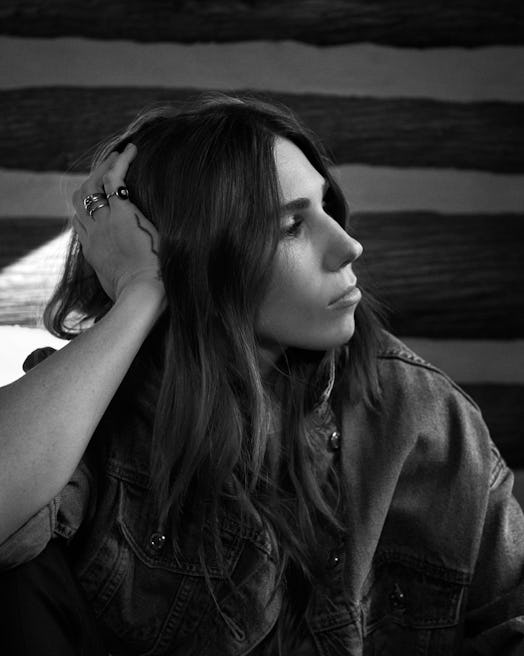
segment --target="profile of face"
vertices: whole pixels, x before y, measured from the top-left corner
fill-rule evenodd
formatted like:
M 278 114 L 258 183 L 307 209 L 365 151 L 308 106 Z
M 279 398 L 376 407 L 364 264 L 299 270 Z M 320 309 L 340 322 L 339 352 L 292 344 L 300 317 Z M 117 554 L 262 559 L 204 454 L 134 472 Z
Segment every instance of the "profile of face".
M 327 350 L 346 343 L 352 337 L 355 327 L 355 310 L 361 297 L 351 265 L 362 253 L 362 245 L 351 237 L 337 221 L 328 214 L 328 208 L 325 203 L 326 181 L 297 146 L 288 140 L 278 137 L 275 142 L 274 155 L 282 202 L 281 237 L 273 263 L 269 288 L 258 310 L 255 328 L 265 360 L 275 361 L 288 346 L 311 350 Z

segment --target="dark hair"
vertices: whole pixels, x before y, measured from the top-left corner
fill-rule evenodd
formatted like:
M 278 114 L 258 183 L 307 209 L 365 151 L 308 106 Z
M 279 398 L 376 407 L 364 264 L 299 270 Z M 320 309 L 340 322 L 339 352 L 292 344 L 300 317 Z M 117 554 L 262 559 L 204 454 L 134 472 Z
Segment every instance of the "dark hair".
M 339 534 L 346 529 L 340 513 L 340 491 L 336 479 L 328 490 L 315 477 L 314 443 L 304 424 L 333 362 L 337 364 L 337 393 L 354 402 L 372 404 L 377 395 L 376 351 L 381 329 L 370 297 L 364 294 L 355 316 L 355 333 L 349 344 L 329 352 L 311 352 L 289 348 L 279 365 L 278 383 L 283 389 L 281 444 L 268 440 L 269 397 L 258 368 L 255 315 L 266 290 L 273 258 L 280 238 L 279 193 L 273 150 L 276 136 L 286 138 L 299 147 L 311 163 L 329 182 L 328 203 L 330 215 L 347 229 L 349 213 L 343 194 L 328 169 L 329 160 L 316 140 L 287 109 L 255 98 L 212 95 L 183 106 L 158 108 L 141 114 L 124 133 L 104 146 L 96 162 L 133 141 L 139 151 L 125 178 L 133 201 L 156 226 L 160 237 L 159 259 L 169 307 L 160 324 L 163 364 L 152 442 L 152 483 L 162 520 L 175 526 L 190 514 L 213 532 L 216 553 L 222 552 L 216 523 L 222 501 L 234 499 L 242 515 L 263 524 L 274 537 L 274 548 L 279 568 L 279 582 L 290 566 L 310 585 L 318 575 L 316 541 L 318 521 Z M 55 334 L 70 339 L 84 324 L 72 329 L 70 319 L 97 320 L 112 306 L 83 257 L 75 237 L 71 246 L 63 279 L 45 311 L 46 326 Z M 206 554 L 202 543 L 201 558 L 205 566 Z

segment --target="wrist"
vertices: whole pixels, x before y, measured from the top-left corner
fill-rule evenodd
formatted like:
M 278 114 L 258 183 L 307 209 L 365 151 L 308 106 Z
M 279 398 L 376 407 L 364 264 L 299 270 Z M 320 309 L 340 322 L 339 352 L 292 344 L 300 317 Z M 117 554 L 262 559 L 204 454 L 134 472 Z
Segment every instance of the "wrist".
M 161 279 L 143 279 L 137 278 L 127 282 L 119 291 L 115 302 L 115 306 L 129 306 L 133 308 L 135 313 L 140 312 L 140 314 L 146 313 L 156 315 L 156 318 L 161 315 L 166 306 L 165 289 Z

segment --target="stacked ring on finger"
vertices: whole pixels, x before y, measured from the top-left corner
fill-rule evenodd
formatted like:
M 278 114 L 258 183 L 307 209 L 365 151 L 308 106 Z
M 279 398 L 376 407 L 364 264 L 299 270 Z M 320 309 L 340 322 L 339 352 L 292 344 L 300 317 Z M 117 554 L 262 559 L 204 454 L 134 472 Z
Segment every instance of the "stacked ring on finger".
M 98 209 L 109 205 L 108 199 L 107 195 L 103 191 L 98 193 L 90 194 L 83 199 L 83 204 L 86 211 L 92 217 L 94 212 Z
M 89 213 L 91 217 L 92 219 L 93 217 L 94 212 L 103 207 L 109 207 L 109 202 L 106 200 L 101 200 L 95 204 L 91 206 L 90 205 Z
M 114 196 L 115 196 L 122 200 L 128 200 L 129 198 L 129 192 L 128 188 L 124 186 L 120 186 L 117 190 L 110 193 L 107 196 L 108 199 Z

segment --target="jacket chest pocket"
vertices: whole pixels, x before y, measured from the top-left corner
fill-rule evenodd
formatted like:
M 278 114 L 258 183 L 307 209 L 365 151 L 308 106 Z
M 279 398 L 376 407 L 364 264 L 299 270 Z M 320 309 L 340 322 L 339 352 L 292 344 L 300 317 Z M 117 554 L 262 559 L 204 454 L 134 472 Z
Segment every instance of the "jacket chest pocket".
M 418 561 L 405 563 L 394 556 L 384 559 L 376 568 L 362 602 L 364 625 L 364 656 L 404 656 L 408 654 L 415 656 L 448 656 L 455 653 L 460 635 L 459 627 L 465 588 L 465 575 L 427 565 Z
M 109 517 L 94 555 L 79 574 L 97 616 L 107 630 L 112 651 L 118 655 L 123 648 L 145 654 L 162 654 L 175 644 L 182 644 L 190 638 L 213 603 L 208 587 L 209 582 L 218 596 L 234 568 L 242 550 L 243 543 L 240 535 L 227 527 L 221 527 L 220 532 L 224 556 L 223 560 L 217 558 L 209 548 L 205 550 L 206 574 L 197 550 L 198 538 L 197 528 L 189 522 L 179 542 L 180 549 L 173 548 L 173 535 L 158 525 L 150 492 L 147 488 L 120 478 L 111 477 L 112 492 L 105 495 L 109 507 L 105 515 Z

